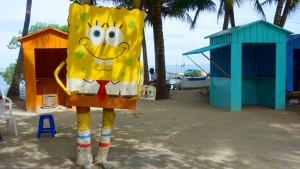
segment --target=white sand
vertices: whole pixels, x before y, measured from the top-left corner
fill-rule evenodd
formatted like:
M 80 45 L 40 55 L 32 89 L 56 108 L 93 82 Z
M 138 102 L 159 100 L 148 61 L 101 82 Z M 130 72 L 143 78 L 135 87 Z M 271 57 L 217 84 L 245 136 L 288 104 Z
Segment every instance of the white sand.
M 116 110 L 117 116 L 109 154 L 109 161 L 114 162 L 114 168 L 131 169 L 154 169 L 158 168 L 175 169 L 249 169 L 295 169 L 300 168 L 300 107 L 290 108 L 284 111 L 276 111 L 270 108 L 258 106 L 243 106 L 243 112 L 228 112 L 209 106 L 207 98 L 200 95 L 199 90 L 171 90 L 171 99 L 159 101 L 139 100 L 136 111 L 122 110 Z M 0 168 L 75 168 L 76 150 L 76 115 L 75 110 L 56 109 L 49 111 L 54 115 L 57 132 L 55 139 L 45 133 L 41 138 L 37 140 L 38 114 L 29 114 L 24 112 L 24 101 L 16 101 L 14 107 L 17 116 L 19 131 L 19 136 L 15 137 L 12 131 L 8 134 L 5 130 L 5 123 L 0 121 L 0 132 L 5 140 L 0 143 Z M 93 154 L 96 155 L 102 115 L 101 110 L 94 108 L 91 113 L 92 119 L 92 132 Z

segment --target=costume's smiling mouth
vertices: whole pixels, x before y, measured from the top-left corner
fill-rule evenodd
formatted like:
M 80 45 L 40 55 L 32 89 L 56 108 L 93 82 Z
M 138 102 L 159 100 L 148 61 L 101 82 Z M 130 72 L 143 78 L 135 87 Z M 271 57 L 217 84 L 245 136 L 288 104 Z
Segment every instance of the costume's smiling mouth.
M 119 58 L 126 50 L 129 50 L 130 46 L 127 42 L 122 42 L 117 46 L 110 46 L 108 44 L 104 43 L 100 46 L 98 46 L 102 48 L 102 47 L 106 48 L 107 47 L 109 48 L 105 50 L 111 49 L 109 50 L 119 50 L 120 52 L 119 54 L 113 57 L 109 58 L 108 57 L 104 55 L 105 57 L 101 56 L 103 57 L 95 56 L 95 55 L 89 48 L 92 42 L 91 39 L 85 37 L 80 39 L 79 44 L 81 44 L 85 48 L 88 53 L 94 57 L 94 63 L 98 68 L 94 68 L 94 70 L 99 71 L 110 71 L 113 69 L 111 68 L 107 69 L 103 68 L 98 69 L 100 68 L 98 67 L 103 64 L 106 66 L 112 67 L 112 60 L 115 59 Z M 108 45 L 108 46 L 105 47 L 105 45 Z M 102 50 L 101 54 L 103 52 Z
M 97 67 L 97 65 L 101 65 L 103 63 L 107 66 L 112 66 L 112 59 L 115 59 L 121 56 L 127 48 L 123 47 L 123 51 L 118 55 L 116 57 L 110 58 L 105 58 L 105 59 L 97 57 L 92 53 L 90 52 L 86 46 L 87 45 L 84 45 L 86 49 L 94 58 L 95 59 L 94 63 Z M 112 69 L 113 68 L 109 69 L 104 69 L 106 68 L 100 69 L 94 68 L 94 70 L 99 71 L 111 71 Z
M 106 65 L 112 65 L 112 59 L 115 59 L 119 57 L 124 53 L 127 48 L 127 50 L 130 48 L 123 47 L 123 48 L 122 52 L 118 55 L 114 57 L 110 58 L 104 58 L 95 56 L 87 47 L 86 43 L 84 46 L 85 48 L 89 53 L 90 54 L 95 58 L 95 62 L 93 63 L 98 64 L 102 64 L 103 60 L 104 61 Z

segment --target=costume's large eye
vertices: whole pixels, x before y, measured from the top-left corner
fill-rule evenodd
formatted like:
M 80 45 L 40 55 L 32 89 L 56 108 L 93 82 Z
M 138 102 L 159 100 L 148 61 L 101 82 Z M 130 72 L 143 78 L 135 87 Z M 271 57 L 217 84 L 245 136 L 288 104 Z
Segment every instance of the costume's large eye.
M 106 41 L 108 45 L 113 46 L 117 46 L 122 42 L 123 42 L 124 37 L 122 32 L 119 28 L 115 27 L 110 27 L 106 30 L 106 34 L 105 41 Z
M 100 45 L 103 41 L 105 37 L 105 30 L 100 26 L 92 26 L 89 30 L 88 29 L 87 36 L 91 41 L 93 45 Z

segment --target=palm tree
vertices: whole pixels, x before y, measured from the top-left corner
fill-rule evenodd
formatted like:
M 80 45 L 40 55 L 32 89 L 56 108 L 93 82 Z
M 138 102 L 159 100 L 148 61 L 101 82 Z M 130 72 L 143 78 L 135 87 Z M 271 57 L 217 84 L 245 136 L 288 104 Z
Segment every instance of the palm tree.
M 144 79 L 143 77 L 144 83 L 145 84 L 147 84 L 149 81 L 149 72 L 148 61 L 147 48 L 147 44 L 145 38 L 145 28 L 143 32 L 143 37 L 144 37 L 142 41 L 142 45 L 143 57 L 143 71 Z M 142 1 L 139 1 L 139 9 L 142 9 L 142 5 L 144 2 L 144 0 L 140 0 Z M 133 7 L 137 4 L 133 3 Z
M 277 4 L 275 13 L 274 18 L 274 22 L 272 23 L 281 27 L 285 27 L 284 26 L 286 22 L 287 16 L 291 14 L 292 13 L 297 11 L 299 6 L 299 0 L 267 0 L 260 4 L 263 5 L 269 4 L 270 5 L 273 3 Z M 284 9 L 283 7 L 284 5 Z
M 282 10 L 283 6 L 284 0 L 278 0 L 277 3 L 276 12 L 275 10 L 274 24 L 279 26 L 280 24 Z
M 162 0 L 154 0 L 153 5 L 153 31 L 154 39 L 155 59 L 155 67 L 158 74 L 157 79 L 156 87 L 157 89 L 157 93 L 156 98 L 157 100 L 169 98 L 169 91 L 166 85 L 166 73 L 165 64 L 164 41 L 162 23 Z
M 283 27 L 284 27 L 286 20 L 287 17 L 289 13 L 291 5 L 292 5 L 292 1 L 290 0 L 286 0 L 286 2 L 284 10 L 280 20 L 280 25 L 278 26 Z
M 190 29 L 194 29 L 196 25 L 200 12 L 205 11 L 212 12 L 216 11 L 216 7 L 215 3 L 211 0 L 168 0 L 170 1 L 164 0 L 164 2 L 162 6 L 162 16 L 165 17 L 180 19 L 180 20 L 185 21 L 191 24 Z M 193 11 L 195 12 L 195 15 L 192 19 L 188 13 L 188 12 Z
M 206 10 L 211 11 L 215 10 L 215 4 L 210 0 L 162 0 L 158 1 L 150 0 L 143 0 L 142 3 L 142 8 L 147 14 L 145 20 L 148 25 L 153 26 L 155 51 L 155 65 L 156 71 L 158 75 L 157 82 L 157 92 L 156 99 L 165 99 L 169 97 L 168 89 L 167 89 L 165 80 L 166 76 L 164 49 L 164 42 L 162 26 L 162 17 L 178 18 L 185 21 L 191 23 L 191 29 L 195 27 L 197 19 L 199 16 L 200 11 Z M 122 7 L 126 7 L 129 8 L 132 3 L 132 0 L 114 0 L 115 5 Z M 187 14 L 191 10 L 195 10 L 196 12 L 194 19 L 193 19 Z M 159 7 L 161 9 L 155 9 Z
M 235 0 L 237 1 L 229 0 L 220 0 L 219 9 L 217 15 L 217 19 L 218 21 L 220 17 L 224 15 L 223 26 L 223 30 L 224 30 L 228 29 L 229 23 L 230 21 L 231 27 L 235 27 L 234 9 L 234 3 L 236 3 L 239 7 L 241 3 L 241 0 Z
M 10 87 L 7 94 L 8 97 L 15 98 L 19 97 L 19 85 L 21 77 L 22 71 L 23 59 L 23 55 L 22 44 L 21 44 L 18 55 L 17 62 L 13 75 L 12 82 L 11 81 Z M 27 35 L 28 33 L 29 26 L 30 22 L 31 10 L 32 4 L 32 0 L 27 0 L 26 7 L 25 19 L 22 33 L 22 37 Z
M 145 38 L 145 30 L 143 33 L 143 38 L 144 36 L 142 43 L 143 59 L 143 72 L 144 76 L 143 81 L 144 79 L 144 84 L 147 84 L 149 81 L 149 74 L 148 59 L 147 50 L 147 46 Z
M 235 27 L 234 7 L 235 3 L 239 8 L 242 5 L 243 1 L 244 0 L 220 0 L 219 8 L 217 16 L 217 19 L 218 21 L 220 17 L 224 15 L 223 30 L 224 30 L 228 29 L 229 23 L 230 22 L 231 27 Z M 254 8 L 258 14 L 262 16 L 263 19 L 265 19 L 265 15 L 263 10 L 260 4 L 259 0 L 252 0 L 250 1 L 254 1 Z

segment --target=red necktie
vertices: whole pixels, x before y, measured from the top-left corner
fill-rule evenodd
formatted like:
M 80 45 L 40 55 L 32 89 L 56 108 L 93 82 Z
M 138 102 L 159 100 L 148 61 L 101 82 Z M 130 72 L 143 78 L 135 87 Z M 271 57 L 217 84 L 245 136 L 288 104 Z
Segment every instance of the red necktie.
M 107 96 L 106 90 L 105 87 L 106 84 L 110 82 L 106 80 L 97 80 L 97 82 L 100 86 L 100 87 L 96 96 L 100 101 L 103 101 Z

